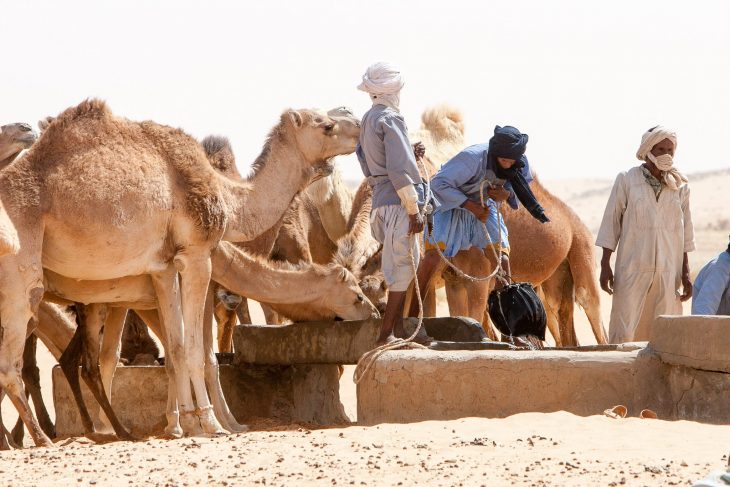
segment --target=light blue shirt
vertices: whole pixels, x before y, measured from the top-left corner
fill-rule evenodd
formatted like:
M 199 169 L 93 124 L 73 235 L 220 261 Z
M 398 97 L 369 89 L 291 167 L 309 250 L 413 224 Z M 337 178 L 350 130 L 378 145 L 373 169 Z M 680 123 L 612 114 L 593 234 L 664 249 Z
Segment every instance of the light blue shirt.
M 408 138 L 408 131 L 403 117 L 393 108 L 378 104 L 372 107 L 363 117 L 359 143 L 355 150 L 364 175 L 369 179 L 373 188 L 372 209 L 388 205 L 401 205 L 401 200 L 396 191 L 408 185 L 415 185 L 419 198 L 419 205 L 424 203 L 424 189 L 411 144 Z
M 692 315 L 730 315 L 730 253 L 724 251 L 705 265 L 701 270 L 697 276 L 693 286 L 692 311 Z
M 487 155 L 489 144 L 483 143 L 470 146 L 463 150 L 443 165 L 439 171 L 431 180 L 431 188 L 440 205 L 437 211 L 445 211 L 460 207 L 468 199 L 480 203 L 480 185 L 487 175 L 489 169 Z M 518 205 L 517 200 L 510 183 L 506 182 L 504 186 L 511 194 L 507 201 L 512 208 L 517 209 Z M 524 155 L 525 165 L 520 171 L 528 184 L 533 180 L 527 159 Z

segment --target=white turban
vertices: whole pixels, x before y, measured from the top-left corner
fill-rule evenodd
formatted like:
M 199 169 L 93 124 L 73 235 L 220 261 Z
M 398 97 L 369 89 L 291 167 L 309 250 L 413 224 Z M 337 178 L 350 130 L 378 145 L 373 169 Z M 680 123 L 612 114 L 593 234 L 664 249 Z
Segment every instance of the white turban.
M 644 161 L 647 155 L 652 150 L 654 146 L 663 140 L 668 139 L 672 141 L 676 151 L 677 143 L 676 133 L 670 129 L 660 126 L 656 126 L 642 135 L 641 144 L 636 154 L 637 159 Z
M 636 154 L 637 159 L 644 161 L 650 153 L 653 147 L 665 139 L 669 139 L 673 143 L 676 151 L 677 143 L 676 133 L 672 130 L 661 126 L 656 126 L 643 134 L 640 146 Z M 688 181 L 686 177 L 680 173 L 677 169 L 672 167 L 672 168 L 664 172 L 664 181 L 668 188 L 676 190 L 684 183 Z
M 397 110 L 399 103 L 399 93 L 403 86 L 403 80 L 399 69 L 388 63 L 384 62 L 379 62 L 370 66 L 362 77 L 362 81 L 357 88 L 369 94 L 374 104 L 383 104 L 391 107 Z

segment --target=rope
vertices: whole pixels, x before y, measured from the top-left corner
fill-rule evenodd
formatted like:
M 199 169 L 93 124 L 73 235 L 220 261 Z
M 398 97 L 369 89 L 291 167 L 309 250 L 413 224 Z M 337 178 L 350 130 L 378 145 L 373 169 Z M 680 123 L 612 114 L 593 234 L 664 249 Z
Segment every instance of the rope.
M 357 364 L 353 377 L 354 384 L 359 384 L 367 374 L 376 360 L 385 352 L 406 347 L 411 347 L 417 349 L 427 349 L 428 347 L 412 342 L 420 331 L 423 323 L 423 305 L 413 251 L 412 244 L 409 248 L 409 254 L 411 265 L 414 275 L 414 290 L 418 303 L 419 308 L 417 325 L 413 333 L 406 339 L 399 338 L 392 342 L 377 347 L 361 356 Z M 435 246 L 440 258 L 460 277 L 475 282 L 484 282 L 496 277 L 506 282 L 501 262 L 502 239 L 501 216 L 498 203 L 497 207 L 499 232 L 497 245 L 499 249 L 499 254 L 494 245 L 490 245 L 496 258 L 495 270 L 485 277 L 476 277 L 468 275 L 451 262 L 443 253 L 437 243 Z M 428 203 L 431 199 L 431 191 L 430 182 L 426 176 L 425 185 L 425 199 L 426 203 L 420 211 L 424 221 L 428 212 Z M 482 207 L 485 207 L 484 194 L 484 187 L 488 182 L 485 178 L 480 185 L 480 200 Z M 428 175 L 420 157 L 416 159 L 419 169 L 424 175 Z M 485 223 L 479 220 L 489 242 L 491 238 Z M 428 237 L 431 229 L 427 229 L 424 233 L 424 244 Z M 415 235 L 409 236 L 415 240 Z

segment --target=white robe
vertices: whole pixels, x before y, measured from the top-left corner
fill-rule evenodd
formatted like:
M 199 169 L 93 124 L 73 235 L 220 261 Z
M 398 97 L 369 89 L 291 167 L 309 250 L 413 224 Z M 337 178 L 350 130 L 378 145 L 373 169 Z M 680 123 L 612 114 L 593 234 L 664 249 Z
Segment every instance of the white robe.
M 675 192 L 664 186 L 657 201 L 653 190 L 646 180 L 640 165 L 618 175 L 609 198 L 595 245 L 613 250 L 618 246 L 614 275 L 614 293 L 609 328 L 609 343 L 649 340 L 651 325 L 655 317 L 664 314 L 674 315 L 682 313 L 680 294 L 683 253 L 695 250 L 694 235 L 689 204 L 689 188 L 686 183 Z

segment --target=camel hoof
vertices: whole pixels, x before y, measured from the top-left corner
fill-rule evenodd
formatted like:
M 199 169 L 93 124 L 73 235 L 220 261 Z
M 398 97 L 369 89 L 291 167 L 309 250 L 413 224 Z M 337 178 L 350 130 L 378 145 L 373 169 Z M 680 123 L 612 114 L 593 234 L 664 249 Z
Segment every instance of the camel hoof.
M 205 406 L 197 409 L 195 412 L 199 419 L 202 429 L 205 434 L 218 436 L 228 434 L 223 428 L 216 418 L 213 411 L 213 406 Z
M 245 424 L 236 423 L 232 424 L 230 429 L 232 434 L 233 433 L 246 433 L 247 431 L 251 429 Z
M 184 436 L 201 436 L 203 433 L 200 422 L 194 411 L 180 411 L 180 425 Z
M 166 413 L 167 425 L 164 430 L 164 436 L 167 438 L 181 438 L 183 435 L 183 431 L 180 425 L 179 416 L 179 411 L 174 411 L 169 413 Z

